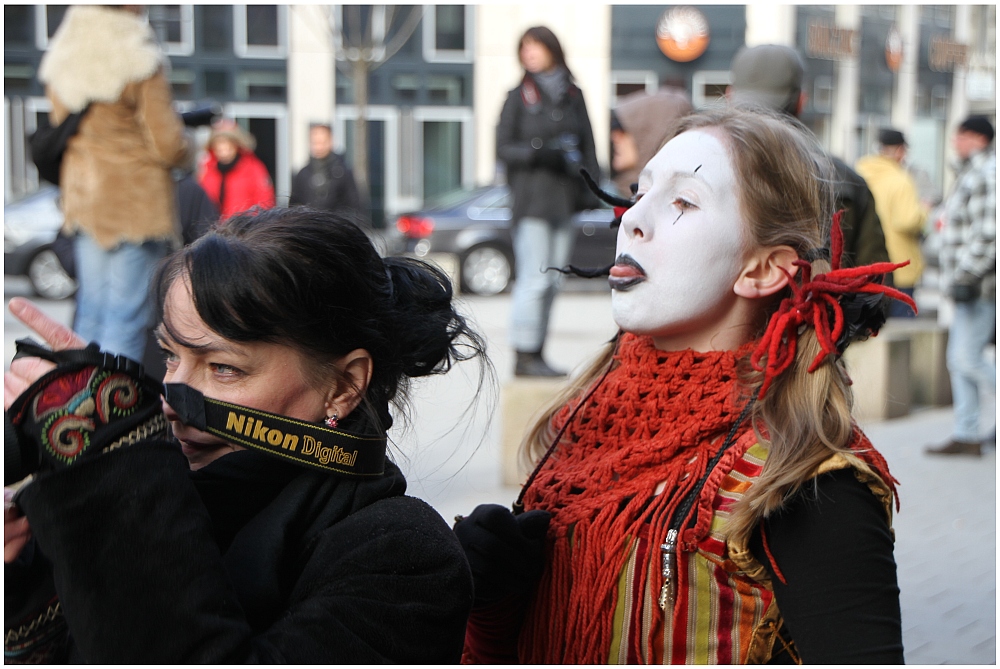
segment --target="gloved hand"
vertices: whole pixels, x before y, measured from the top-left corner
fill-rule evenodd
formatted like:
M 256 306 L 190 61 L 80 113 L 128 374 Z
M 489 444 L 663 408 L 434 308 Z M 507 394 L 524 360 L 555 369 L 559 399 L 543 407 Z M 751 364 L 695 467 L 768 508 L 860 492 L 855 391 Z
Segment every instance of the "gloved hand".
M 949 292 L 951 298 L 957 303 L 962 303 L 975 301 L 980 295 L 980 286 L 976 284 L 956 283 L 951 285 Z
M 534 151 L 533 164 L 538 167 L 551 171 L 563 174 L 566 170 L 566 165 L 565 154 L 561 149 L 543 147 Z
M 165 437 L 169 429 L 161 404 L 162 384 L 145 374 L 141 365 L 127 358 L 100 351 L 95 342 L 83 349 L 52 351 L 27 340 L 18 340 L 16 358 L 27 356 L 44 358 L 57 364 L 56 368 L 41 376 L 14 400 L 5 415 L 5 486 L 35 471 L 46 472 L 70 466 L 85 458 L 149 437 Z
M 454 530 L 465 552 L 473 574 L 475 594 L 475 607 L 491 604 L 514 592 L 532 587 L 540 576 L 544 567 L 545 539 L 550 518 L 549 512 L 538 510 L 529 511 L 516 516 L 507 508 L 496 504 L 479 505 L 470 515 L 456 522 Z

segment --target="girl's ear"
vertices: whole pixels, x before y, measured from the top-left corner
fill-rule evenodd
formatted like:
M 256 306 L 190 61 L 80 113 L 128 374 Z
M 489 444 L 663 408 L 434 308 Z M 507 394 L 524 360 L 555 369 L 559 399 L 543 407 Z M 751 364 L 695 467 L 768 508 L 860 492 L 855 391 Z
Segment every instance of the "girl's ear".
M 790 275 L 794 277 L 799 268 L 792 263 L 799 258 L 797 252 L 789 246 L 783 245 L 758 249 L 746 262 L 734 286 L 734 292 L 739 296 L 752 299 L 770 296 L 780 291 L 788 285 Z
M 335 414 L 341 418 L 351 413 L 361 402 L 364 397 L 371 379 L 373 370 L 373 362 L 371 354 L 366 349 L 355 349 L 342 357 L 336 364 L 340 372 L 340 377 L 334 386 L 330 388 L 326 402 L 327 416 Z

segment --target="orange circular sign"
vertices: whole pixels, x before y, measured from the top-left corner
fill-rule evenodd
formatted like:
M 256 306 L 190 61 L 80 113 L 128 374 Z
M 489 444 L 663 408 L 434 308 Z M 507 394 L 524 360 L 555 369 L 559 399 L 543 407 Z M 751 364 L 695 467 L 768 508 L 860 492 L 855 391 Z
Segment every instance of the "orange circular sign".
M 708 22 L 703 14 L 693 7 L 675 7 L 664 11 L 657 24 L 656 37 L 659 48 L 669 58 L 677 62 L 690 62 L 702 55 L 707 48 L 710 38 Z

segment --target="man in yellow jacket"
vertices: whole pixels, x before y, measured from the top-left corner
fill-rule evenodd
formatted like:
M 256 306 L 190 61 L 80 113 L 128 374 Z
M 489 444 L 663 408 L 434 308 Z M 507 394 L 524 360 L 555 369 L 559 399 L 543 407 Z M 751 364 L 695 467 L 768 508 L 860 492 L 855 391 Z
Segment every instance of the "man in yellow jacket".
M 921 252 L 920 241 L 928 211 L 921 201 L 913 178 L 902 165 L 907 153 L 907 145 L 903 133 L 894 129 L 882 129 L 879 134 L 879 153 L 862 157 L 855 166 L 856 171 L 865 179 L 874 197 L 876 210 L 882 225 L 890 261 L 895 263 L 910 260 L 910 265 L 893 271 L 893 280 L 896 288 L 912 296 L 915 285 L 923 272 L 924 262 Z M 913 317 L 913 313 L 904 303 L 892 301 L 889 316 Z

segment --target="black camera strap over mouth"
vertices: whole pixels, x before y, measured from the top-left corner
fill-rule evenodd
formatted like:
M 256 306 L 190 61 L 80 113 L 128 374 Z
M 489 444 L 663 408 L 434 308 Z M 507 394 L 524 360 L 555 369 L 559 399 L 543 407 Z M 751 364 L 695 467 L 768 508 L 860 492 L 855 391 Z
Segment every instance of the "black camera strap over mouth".
M 169 384 L 164 384 L 166 401 L 185 424 L 237 444 L 315 469 L 350 477 L 371 477 L 383 475 L 387 436 L 364 436 L 271 413 L 205 397 L 202 393 L 184 384 Z

